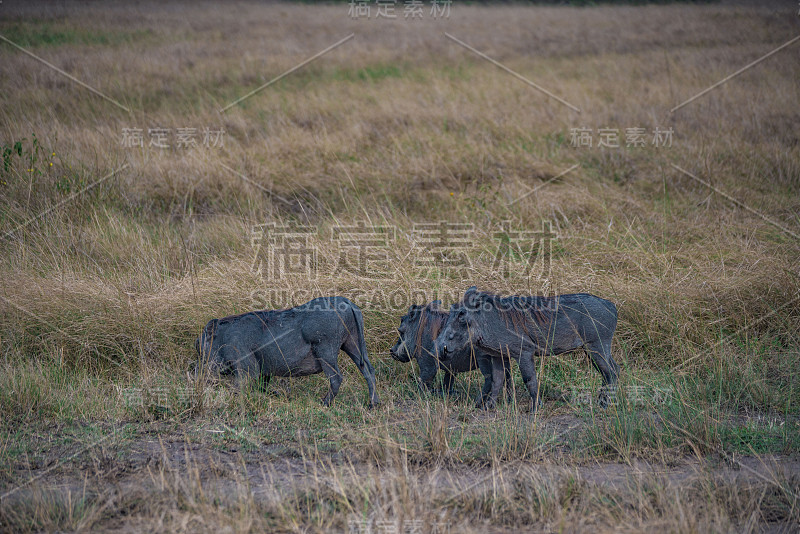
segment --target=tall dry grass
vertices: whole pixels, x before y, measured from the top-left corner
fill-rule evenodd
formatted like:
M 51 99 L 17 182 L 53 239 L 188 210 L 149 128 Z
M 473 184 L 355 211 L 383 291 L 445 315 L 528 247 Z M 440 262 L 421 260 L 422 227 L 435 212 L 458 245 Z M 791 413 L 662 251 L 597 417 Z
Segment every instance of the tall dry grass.
M 0 285 L 0 412 L 4 421 L 1 451 L 11 464 L 35 447 L 16 432 L 33 424 L 123 421 L 149 426 L 165 419 L 158 406 L 126 407 L 119 399 L 124 388 L 171 391 L 169 418 L 184 426 L 214 421 L 258 429 L 263 440 L 297 445 L 297 431 L 369 451 L 376 466 L 397 453 L 413 462 L 455 466 L 541 460 L 562 453 L 570 461 L 678 458 L 690 453 L 797 452 L 798 344 L 798 258 L 800 159 L 796 46 L 776 55 L 673 114 L 671 108 L 798 34 L 797 17 L 783 4 L 569 8 L 454 5 L 449 21 L 351 20 L 346 5 L 171 4 L 166 6 L 113 4 L 2 6 L 0 32 L 133 110 L 130 115 L 3 43 L 0 146 L 20 144 L 0 182 L 0 222 L 3 276 Z M 466 399 L 446 403 L 420 395 L 412 387 L 413 366 L 401 366 L 386 356 L 405 306 L 442 295 L 447 304 L 471 285 L 506 293 L 592 292 L 617 302 L 621 314 L 613 353 L 623 367 L 622 385 L 671 387 L 678 399 L 672 406 L 636 406 L 627 399 L 609 415 L 552 402 L 575 385 L 594 391 L 599 381 L 580 355 L 546 360 L 544 384 L 551 401 L 541 420 L 567 413 L 589 423 L 567 441 L 518 419 L 523 395 L 502 406 L 496 418 L 478 424 Z M 364 309 L 366 334 L 385 407 L 371 415 L 363 409 L 363 381 L 347 363 L 339 405 L 326 412 L 313 405 L 327 387 L 320 377 L 279 383 L 271 396 L 237 395 L 215 386 L 177 402 L 193 352 L 193 340 L 206 320 L 259 307 L 281 307 L 329 293 L 347 295 Z M 602 526 L 691 530 L 747 528 L 769 516 L 774 496 L 783 521 L 796 521 L 796 501 L 761 485 L 736 501 L 737 484 L 708 482 L 690 498 L 659 486 L 618 495 L 526 474 L 519 486 L 459 497 L 448 518 L 465 530 L 538 523 L 579 529 L 586 513 Z M 245 490 L 224 508 L 179 473 L 147 483 L 157 497 L 140 509 L 140 490 L 121 489 L 111 509 L 141 510 L 141 528 L 167 530 L 186 524 L 210 529 L 233 517 L 237 528 L 345 528 L 342 511 L 370 509 L 376 518 L 413 517 L 433 521 L 433 504 L 453 503 L 408 472 L 384 477 L 377 467 L 354 493 L 282 496 L 272 504 L 254 503 Z M 315 279 L 298 273 L 274 281 L 253 269 L 252 227 L 267 222 L 311 225 L 320 263 Z M 368 277 L 342 271 L 330 236 L 335 225 L 359 222 L 395 228 L 398 238 L 386 249 L 388 274 Z M 75 504 L 39 493 L 5 520 L 8 528 L 89 529 L 108 514 L 104 490 Z M 526 276 L 518 259 L 505 278 L 493 264 L 497 229 L 505 219 L 521 229 L 538 230 L 547 219 L 557 235 L 547 277 Z M 469 266 L 448 273 L 421 269 L 414 224 L 442 220 L 474 224 Z M 674 128 L 671 148 L 592 149 L 570 147 L 570 128 L 593 127 L 625 128 Z M 158 128 L 182 128 L 224 128 L 224 148 L 122 148 L 122 128 Z M 576 114 L 445 38 L 444 31 L 468 43 L 582 109 Z M 221 115 L 217 110 L 352 32 L 355 39 Z M 775 432 L 728 424 L 751 413 L 779 417 L 785 426 Z M 672 167 L 681 166 L 759 213 L 745 210 Z M 459 378 L 464 397 L 477 391 L 477 377 Z M 93 187 L 22 227 L 17 226 L 89 186 Z M 0 470 L 4 485 L 20 480 L 12 467 Z M 93 184 L 122 164 L 130 165 L 112 178 Z M 579 169 L 543 185 L 576 162 Z M 40 506 L 49 510 L 41 521 L 32 515 Z

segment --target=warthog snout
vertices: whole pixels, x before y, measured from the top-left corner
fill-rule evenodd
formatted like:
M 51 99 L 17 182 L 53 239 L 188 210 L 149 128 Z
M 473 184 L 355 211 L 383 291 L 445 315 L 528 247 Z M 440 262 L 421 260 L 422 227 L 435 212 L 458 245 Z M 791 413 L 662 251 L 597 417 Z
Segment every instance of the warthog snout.
M 407 348 L 402 340 L 398 338 L 396 344 L 389 350 L 391 357 L 397 361 L 406 363 L 410 361 Z

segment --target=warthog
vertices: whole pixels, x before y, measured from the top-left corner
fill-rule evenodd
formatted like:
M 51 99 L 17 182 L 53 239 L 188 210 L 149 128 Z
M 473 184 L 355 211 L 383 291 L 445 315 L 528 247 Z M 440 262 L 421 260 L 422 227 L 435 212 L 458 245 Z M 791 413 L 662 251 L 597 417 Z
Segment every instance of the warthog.
M 213 373 L 235 373 L 238 385 L 248 378 L 257 378 L 263 390 L 272 376 L 297 377 L 324 372 L 330 381 L 330 389 L 322 401 L 327 407 L 334 400 L 343 379 L 337 364 L 339 351 L 343 350 L 356 364 L 367 382 L 370 408 L 379 402 L 375 387 L 374 369 L 368 358 L 363 330 L 363 317 L 360 309 L 345 297 L 321 297 L 290 309 L 256 311 L 209 321 L 195 343 L 200 359 Z
M 441 301 L 437 300 L 426 305 L 412 305 L 402 318 L 398 329 L 399 337 L 396 343 L 390 350 L 391 357 L 400 362 L 410 362 L 412 358 L 416 358 L 420 371 L 420 386 L 429 391 L 433 389 L 433 382 L 439 368 L 444 371 L 443 388 L 445 393 L 452 394 L 456 374 L 480 368 L 485 380 L 481 396 L 478 402 L 478 406 L 490 405 L 494 400 L 488 397 L 494 380 L 501 384 L 505 383 L 508 388 L 511 384 L 511 375 L 509 366 L 505 368 L 505 374 L 501 368 L 499 377 L 493 378 L 492 359 L 479 348 L 472 350 L 468 347 L 457 353 L 445 362 L 438 359 L 434 353 L 434 343 L 449 314 L 440 309 Z
M 587 353 L 594 367 L 602 374 L 603 383 L 598 401 L 603 408 L 608 404 L 610 392 L 616 387 L 619 371 L 619 367 L 612 357 L 611 344 L 617 321 L 617 307 L 610 301 L 585 293 L 560 295 L 552 297 L 530 296 L 514 296 L 504 297 L 479 291 L 473 286 L 466 291 L 462 301 L 452 307 L 445 325 L 436 340 L 434 351 L 444 363 L 467 347 L 475 347 L 484 351 L 492 357 L 493 367 L 503 366 L 503 359 L 513 358 L 518 361 L 520 372 L 532 399 L 532 410 L 537 410 L 539 388 L 533 356 L 555 355 L 583 348 Z M 493 384 L 492 393 L 496 397 L 500 387 Z

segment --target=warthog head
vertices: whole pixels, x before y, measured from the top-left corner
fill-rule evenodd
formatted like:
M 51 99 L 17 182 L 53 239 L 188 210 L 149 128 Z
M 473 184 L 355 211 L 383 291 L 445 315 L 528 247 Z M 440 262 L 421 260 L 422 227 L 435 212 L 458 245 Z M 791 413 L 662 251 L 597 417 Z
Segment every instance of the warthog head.
M 462 302 L 453 305 L 451 309 L 445 325 L 436 340 L 434 348 L 440 360 L 445 361 L 449 360 L 453 354 L 464 350 L 468 347 L 478 345 L 482 338 L 481 326 L 478 320 L 481 309 L 481 302 L 475 285 L 466 291 Z
M 441 301 L 437 300 L 425 305 L 412 305 L 406 315 L 401 318 L 401 323 L 398 329 L 400 335 L 395 345 L 389 352 L 396 361 L 407 362 L 413 358 L 430 355 L 432 341 L 437 336 L 446 316 L 440 309 Z
M 406 315 L 401 318 L 401 322 L 398 328 L 399 336 L 395 344 L 390 350 L 390 354 L 393 359 L 402 362 L 409 362 L 416 352 L 416 334 L 418 330 L 421 316 L 425 305 L 415 305 L 410 307 Z

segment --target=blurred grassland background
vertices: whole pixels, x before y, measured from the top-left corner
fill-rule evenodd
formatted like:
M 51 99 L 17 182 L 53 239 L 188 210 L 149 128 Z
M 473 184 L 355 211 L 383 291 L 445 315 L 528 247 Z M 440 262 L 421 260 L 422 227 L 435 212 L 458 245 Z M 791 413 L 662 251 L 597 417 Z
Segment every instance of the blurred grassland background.
M 3 149 L 0 185 L 0 265 L 0 465 L 0 480 L 6 488 L 25 478 L 19 467 L 54 450 L 43 429 L 123 428 L 133 436 L 152 426 L 207 443 L 200 426 L 221 422 L 256 438 L 226 437 L 218 443 L 273 444 L 301 450 L 310 442 L 332 454 L 380 440 L 404 444 L 405 462 L 447 462 L 464 465 L 559 457 L 571 462 L 680 458 L 688 454 L 796 454 L 800 449 L 797 400 L 800 389 L 798 266 L 800 223 L 800 66 L 797 43 L 672 114 L 668 110 L 800 33 L 796 5 L 779 2 L 695 5 L 560 7 L 452 4 L 449 20 L 403 20 L 371 20 L 349 18 L 347 5 L 226 3 L 2 5 L 0 33 L 132 110 L 128 113 L 8 45 L 0 42 L 0 143 Z M 617 302 L 621 316 L 613 350 L 622 368 L 620 404 L 600 415 L 589 405 L 564 402 L 574 388 L 595 392 L 600 380 L 581 353 L 544 361 L 543 386 L 548 401 L 536 424 L 517 422 L 528 405 L 517 377 L 517 397 L 486 426 L 467 398 L 479 389 L 479 375 L 459 377 L 460 397 L 447 401 L 419 395 L 413 383 L 414 368 L 387 357 L 405 307 L 380 301 L 381 292 L 458 295 L 470 285 L 505 293 L 590 292 Z M 323 375 L 276 383 L 271 394 L 235 394 L 223 386 L 188 386 L 183 372 L 195 356 L 193 340 L 207 320 L 253 309 L 301 304 L 271 299 L 277 289 L 295 295 L 339 294 L 351 297 L 364 311 L 366 338 L 384 407 L 368 412 L 364 381 L 349 360 L 339 361 L 347 379 L 330 411 L 316 405 L 328 386 Z M 254 270 L 253 226 L 265 223 L 314 226 L 320 265 L 316 279 L 290 273 L 277 282 Z M 337 269 L 332 227 L 359 222 L 396 229 L 387 277 L 364 277 Z M 412 230 L 415 223 L 445 221 L 475 224 L 469 267 L 452 271 L 420 269 Z M 494 266 L 496 227 L 508 219 L 516 229 L 538 230 L 548 220 L 556 233 L 548 278 L 525 275 L 526 258 L 514 258 L 505 278 Z M 5 528 L 79 528 L 109 519 L 87 500 L 80 524 L 6 513 Z M 274 528 L 346 528 L 336 514 L 313 515 L 294 500 L 280 509 L 300 515 Z M 448 32 L 581 109 L 578 114 L 444 37 Z M 224 129 L 224 147 L 176 148 L 176 128 Z M 355 38 L 223 113 L 218 110 L 352 32 Z M 576 418 L 580 428 L 555 442 L 544 429 L 549 418 Z M 671 402 L 634 402 L 629 393 L 638 387 L 671 392 Z M 169 392 L 167 398 L 130 407 L 123 393 L 132 390 Z M 573 148 L 569 132 L 581 126 L 594 129 L 594 147 Z M 621 148 L 596 148 L 598 128 L 619 129 Z M 149 128 L 171 128 L 170 149 L 149 147 Z M 123 128 L 144 129 L 144 148 L 122 147 Z M 646 128 L 647 147 L 625 147 L 624 130 Z M 513 521 L 565 520 L 558 506 Z M 652 147 L 652 131 L 673 128 L 672 147 Z M 678 165 L 752 209 L 745 209 L 672 167 Z M 457 520 L 494 521 L 474 502 Z M 776 493 L 790 512 L 783 519 L 797 521 L 796 494 Z M 734 505 L 709 506 L 738 526 Z M 611 525 L 621 517 L 599 515 L 598 525 Z M 578 168 L 544 185 L 575 163 Z

